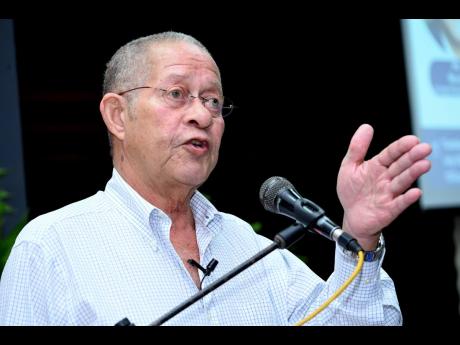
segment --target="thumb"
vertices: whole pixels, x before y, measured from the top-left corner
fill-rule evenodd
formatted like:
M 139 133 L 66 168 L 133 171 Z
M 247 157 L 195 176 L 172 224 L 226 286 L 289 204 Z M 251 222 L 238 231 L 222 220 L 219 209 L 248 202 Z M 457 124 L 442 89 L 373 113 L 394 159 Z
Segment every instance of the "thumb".
M 344 158 L 343 163 L 352 163 L 359 164 L 363 162 L 368 150 L 373 137 L 374 130 L 371 126 L 367 124 L 363 124 L 357 129 L 352 138 L 347 152 Z

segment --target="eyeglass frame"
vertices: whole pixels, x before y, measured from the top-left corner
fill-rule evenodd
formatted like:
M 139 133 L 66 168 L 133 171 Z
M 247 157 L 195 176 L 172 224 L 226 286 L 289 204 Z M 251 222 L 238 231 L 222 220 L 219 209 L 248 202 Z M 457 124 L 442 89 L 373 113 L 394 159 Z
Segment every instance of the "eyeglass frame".
M 149 88 L 156 89 L 162 91 L 166 93 L 169 89 L 157 88 L 159 87 L 145 86 L 141 86 L 137 87 L 120 92 L 116 93 L 117 95 L 122 96 L 126 93 L 129 92 L 140 89 L 144 89 Z M 223 115 L 221 109 L 221 113 L 217 116 L 224 118 L 230 115 L 236 107 L 231 100 L 227 97 L 223 97 L 224 100 L 230 101 L 231 104 L 227 107 L 225 109 L 229 109 L 229 111 L 227 114 Z M 188 95 L 189 99 L 194 99 L 198 98 L 206 109 L 210 110 L 209 108 L 205 106 L 205 102 L 206 103 L 213 99 L 211 98 L 207 98 L 199 96 L 195 96 L 190 93 Z M 222 109 L 224 109 L 224 106 L 222 104 Z

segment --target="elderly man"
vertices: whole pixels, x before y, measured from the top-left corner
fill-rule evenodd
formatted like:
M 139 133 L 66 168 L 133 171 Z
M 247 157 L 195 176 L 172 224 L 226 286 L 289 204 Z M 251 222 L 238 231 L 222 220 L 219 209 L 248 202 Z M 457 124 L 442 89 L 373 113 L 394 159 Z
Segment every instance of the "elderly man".
M 272 242 L 254 233 L 250 225 L 235 216 L 219 211 L 196 189 L 205 182 L 217 163 L 221 139 L 224 131 L 224 115 L 232 110 L 223 95 L 219 69 L 206 48 L 191 36 L 173 32 L 167 32 L 134 40 L 119 49 L 108 63 L 100 109 L 111 140 L 114 170 L 106 188 L 93 196 L 37 218 L 30 222 L 19 235 L 5 269 L 0 284 L 0 324 L 29 325 L 112 325 L 127 316 L 136 325 L 148 324 L 223 275 Z M 371 261 L 365 263 L 359 276 L 337 300 L 309 323 L 319 325 L 399 325 L 402 320 L 392 279 L 381 268 L 383 253 L 381 230 L 421 196 L 420 189 L 409 187 L 421 175 L 429 170 L 431 164 L 426 158 L 432 149 L 413 136 L 406 136 L 393 143 L 372 159 L 363 161 L 374 133 L 370 126 L 364 124 L 355 132 L 339 172 L 337 189 L 344 211 L 343 229 L 356 238 L 365 251 L 379 250 Z M 288 250 L 276 251 L 170 320 L 166 325 L 290 325 L 300 320 L 324 302 L 354 270 L 357 260 L 337 247 L 335 270 L 326 283 Z M 203 280 L 203 274 L 189 260 L 205 265 L 217 257 L 219 263 L 212 275 Z

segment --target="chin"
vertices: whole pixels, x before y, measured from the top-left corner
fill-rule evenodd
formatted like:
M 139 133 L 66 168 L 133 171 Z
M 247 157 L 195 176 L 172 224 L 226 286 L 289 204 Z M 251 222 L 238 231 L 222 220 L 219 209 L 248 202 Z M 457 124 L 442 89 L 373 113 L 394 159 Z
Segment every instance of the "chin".
M 177 179 L 182 183 L 189 186 L 196 188 L 197 188 L 203 184 L 207 179 L 209 175 L 210 174 L 205 174 L 199 173 L 193 174 L 190 173 L 185 176 L 181 176 L 181 177 Z
M 215 164 L 211 165 L 207 164 L 183 164 L 179 165 L 176 165 L 175 170 L 173 173 L 177 181 L 185 185 L 192 187 L 197 188 L 203 184 L 208 178 L 213 170 Z

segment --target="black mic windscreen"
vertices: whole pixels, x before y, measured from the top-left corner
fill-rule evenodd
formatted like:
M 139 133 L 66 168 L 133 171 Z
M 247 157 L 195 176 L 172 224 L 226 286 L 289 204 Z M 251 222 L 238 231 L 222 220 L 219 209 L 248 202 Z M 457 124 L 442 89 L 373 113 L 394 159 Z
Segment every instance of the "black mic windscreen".
M 259 197 L 260 201 L 265 209 L 271 212 L 276 213 L 279 211 L 276 208 L 275 202 L 276 198 L 280 192 L 286 189 L 295 189 L 293 185 L 286 179 L 282 177 L 277 176 L 273 176 L 266 180 L 262 185 L 259 192 Z

